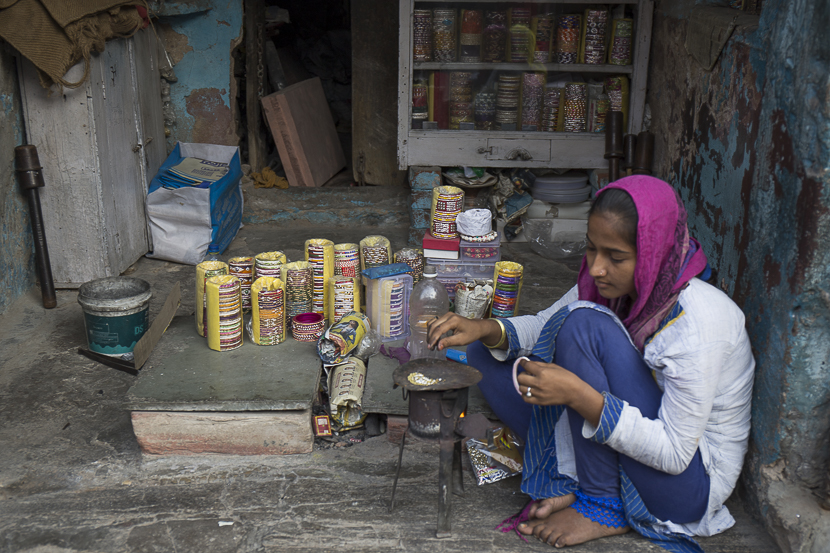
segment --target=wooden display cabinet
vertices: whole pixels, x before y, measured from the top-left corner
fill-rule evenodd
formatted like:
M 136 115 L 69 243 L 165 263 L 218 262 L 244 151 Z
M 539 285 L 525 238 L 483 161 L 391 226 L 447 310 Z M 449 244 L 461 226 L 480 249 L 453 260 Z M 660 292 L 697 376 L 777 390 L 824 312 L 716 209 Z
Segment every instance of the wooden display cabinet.
M 471 130 L 468 122 L 465 130 L 417 128 L 418 122 L 413 125 L 413 83 L 416 75 L 422 78 L 430 72 L 473 72 L 479 85 L 484 82 L 491 86 L 498 75 L 506 73 L 520 75 L 526 72 L 542 73 L 548 80 L 564 73 L 571 73 L 579 81 L 600 80 L 612 75 L 626 75 L 629 80 L 629 92 L 627 133 L 639 133 L 642 127 L 649 55 L 653 7 L 653 0 L 626 0 L 602 5 L 609 9 L 609 35 L 614 9 L 627 8 L 633 12 L 632 61 L 630 65 L 536 62 L 504 62 L 414 61 L 414 39 L 415 9 L 455 9 L 459 15 L 456 19 L 456 36 L 460 35 L 461 10 L 482 10 L 517 7 L 531 8 L 536 12 L 554 15 L 552 41 L 555 49 L 556 17 L 564 14 L 583 13 L 586 8 L 598 6 L 596 2 L 574 0 L 564 1 L 496 2 L 489 0 L 458 0 L 451 2 L 438 2 L 434 0 L 400 0 L 398 115 L 398 133 L 397 156 L 399 169 L 426 165 L 449 166 L 565 168 L 607 168 L 609 162 L 604 158 L 605 138 L 603 132 L 575 132 L 532 130 L 517 123 L 518 130 Z M 473 98 L 479 92 L 473 85 Z

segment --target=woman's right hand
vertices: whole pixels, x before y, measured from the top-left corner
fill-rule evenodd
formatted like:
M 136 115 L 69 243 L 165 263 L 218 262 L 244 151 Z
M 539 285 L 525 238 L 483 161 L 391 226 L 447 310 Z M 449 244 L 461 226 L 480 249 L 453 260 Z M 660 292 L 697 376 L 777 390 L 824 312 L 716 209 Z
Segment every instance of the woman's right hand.
M 434 320 L 428 324 L 428 344 L 430 349 L 443 350 L 451 346 L 464 346 L 481 339 L 485 344 L 497 344 L 501 337 L 501 328 L 494 320 L 486 319 L 471 319 L 449 312 Z M 451 335 L 443 336 L 451 331 Z

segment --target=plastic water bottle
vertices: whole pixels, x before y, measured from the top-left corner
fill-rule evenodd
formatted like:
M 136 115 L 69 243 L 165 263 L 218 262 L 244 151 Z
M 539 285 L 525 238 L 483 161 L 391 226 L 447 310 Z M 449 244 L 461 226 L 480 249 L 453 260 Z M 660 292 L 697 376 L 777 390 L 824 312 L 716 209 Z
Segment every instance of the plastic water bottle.
M 204 259 L 206 261 L 220 261 L 220 254 L 218 245 L 211 243 L 208 248 L 207 254 Z
M 429 358 L 442 360 L 445 356 L 445 351 L 431 350 L 427 347 L 427 326 L 429 322 L 447 313 L 449 309 L 449 297 L 444 284 L 437 280 L 436 266 L 428 265 L 424 268 L 422 280 L 416 284 L 410 296 L 409 307 L 409 312 L 410 335 L 407 343 L 407 347 L 412 359 Z

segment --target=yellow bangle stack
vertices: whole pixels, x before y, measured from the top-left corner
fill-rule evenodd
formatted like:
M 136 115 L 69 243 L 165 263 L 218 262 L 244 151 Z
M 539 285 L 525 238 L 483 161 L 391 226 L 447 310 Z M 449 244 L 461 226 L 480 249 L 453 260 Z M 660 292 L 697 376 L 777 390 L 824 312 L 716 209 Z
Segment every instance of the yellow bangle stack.
M 491 346 L 486 344 L 484 344 L 487 348 L 492 349 L 497 349 L 501 347 L 505 343 L 507 336 L 505 328 L 503 323 L 498 319 L 494 319 L 499 326 L 501 330 L 501 335 L 499 340 L 496 344 Z

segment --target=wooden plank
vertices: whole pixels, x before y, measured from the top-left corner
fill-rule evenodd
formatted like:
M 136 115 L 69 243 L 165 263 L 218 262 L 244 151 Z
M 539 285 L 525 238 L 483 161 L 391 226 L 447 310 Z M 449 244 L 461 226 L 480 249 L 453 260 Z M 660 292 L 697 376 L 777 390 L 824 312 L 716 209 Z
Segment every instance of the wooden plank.
M 264 73 L 264 31 L 263 24 L 265 12 L 264 0 L 244 0 L 244 17 L 246 57 L 246 112 L 248 155 L 248 162 L 251 166 L 252 171 L 257 172 L 261 171 L 265 163 L 266 153 L 265 142 L 261 132 L 262 114 L 259 100 L 263 97 Z
M 392 138 L 397 132 L 397 116 L 396 103 L 398 82 L 396 67 L 398 44 L 398 29 L 389 21 L 395 21 L 398 15 L 397 3 L 386 0 L 363 0 L 351 3 L 352 42 L 352 164 L 355 181 L 378 185 L 405 185 L 407 175 L 398 169 L 396 145 Z
M 290 185 L 313 187 L 320 186 L 346 165 L 345 158 L 324 93 L 319 76 L 296 84 L 262 98 L 262 105 Z
M 549 72 L 572 72 L 584 74 L 611 74 L 616 75 L 633 73 L 633 65 L 603 65 L 581 64 L 535 63 L 531 64 L 525 63 L 501 63 L 483 62 L 475 63 L 453 62 L 413 62 L 414 71 L 427 70 L 456 71 L 468 71 L 473 70 L 480 71 L 538 71 L 542 68 Z
M 636 36 L 634 55 L 634 69 L 630 91 L 630 103 L 629 125 L 628 134 L 638 134 L 642 129 L 643 119 L 647 86 L 654 2 L 650 0 L 641 0 L 638 10 L 635 32 Z
M 311 453 L 314 439 L 311 422 L 311 409 L 292 411 L 250 412 L 191 412 L 131 411 L 132 426 L 143 453 L 160 455 L 228 454 L 235 455 L 282 455 L 304 453 Z
M 411 114 L 411 82 L 412 78 L 411 63 L 413 47 L 411 30 L 413 23 L 413 14 L 410 8 L 410 0 L 400 0 L 399 5 L 398 92 L 397 102 L 398 112 L 397 153 L 398 169 L 405 170 L 411 165 L 419 165 L 419 163 L 410 161 L 408 139 Z M 426 161 L 421 165 L 433 165 L 433 161 Z

